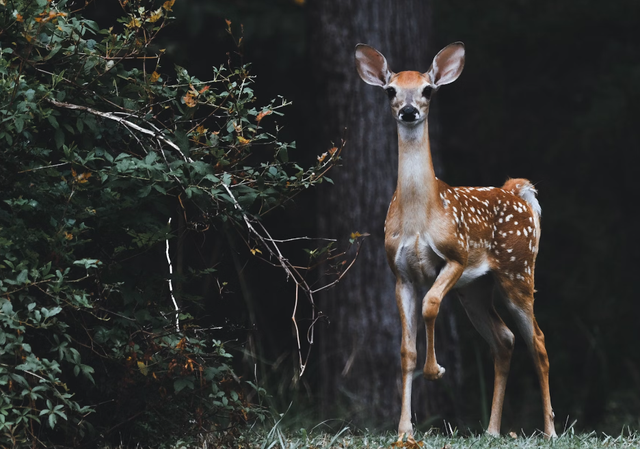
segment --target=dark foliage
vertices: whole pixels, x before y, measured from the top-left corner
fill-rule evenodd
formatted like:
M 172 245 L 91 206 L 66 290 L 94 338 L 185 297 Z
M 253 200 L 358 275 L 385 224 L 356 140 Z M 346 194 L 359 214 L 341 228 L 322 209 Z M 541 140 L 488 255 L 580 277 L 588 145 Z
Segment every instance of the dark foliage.
M 99 435 L 109 440 L 161 445 L 223 431 L 228 433 L 249 419 L 265 417 L 258 400 L 265 391 L 235 374 L 223 339 L 230 334 L 224 318 L 212 316 L 204 297 L 223 296 L 232 277 L 234 286 L 246 283 L 235 269 L 241 253 L 261 255 L 287 270 L 294 269 L 279 253 L 259 217 L 289 201 L 295 194 L 321 181 L 340 153 L 337 148 L 320 156 L 308 170 L 288 160 L 294 144 L 280 142 L 272 120 L 287 103 L 283 98 L 258 107 L 252 87 L 254 80 L 245 67 L 218 66 L 209 81 L 199 80 L 177 65 L 169 77 L 160 70 L 163 51 L 154 42 L 171 17 L 173 2 L 130 2 L 115 25 L 106 30 L 60 1 L 0 1 L 0 108 L 3 116 L 0 125 L 0 323 L 0 445 L 83 444 Z M 304 281 L 295 271 L 292 278 L 299 283 Z

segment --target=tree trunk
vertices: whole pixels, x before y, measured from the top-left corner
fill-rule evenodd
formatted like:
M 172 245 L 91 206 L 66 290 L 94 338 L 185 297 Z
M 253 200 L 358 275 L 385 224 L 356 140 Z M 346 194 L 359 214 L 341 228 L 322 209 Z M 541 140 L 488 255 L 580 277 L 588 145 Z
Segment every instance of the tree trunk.
M 380 50 L 386 57 L 392 70 L 427 70 L 436 51 L 430 44 L 431 3 L 424 0 L 371 0 L 364 3 L 360 0 L 309 0 L 311 89 L 316 93 L 314 129 L 309 144 L 321 153 L 333 141 L 346 140 L 342 166 L 330 173 L 336 185 L 321 189 L 318 202 L 319 235 L 345 237 L 355 231 L 369 233 L 357 263 L 337 287 L 329 291 L 318 304 L 331 323 L 319 327 L 318 343 L 321 360 L 323 410 L 327 417 L 342 417 L 363 425 L 395 429 L 399 420 L 401 379 L 400 358 L 400 322 L 395 300 L 395 280 L 387 264 L 384 246 L 383 223 L 397 180 L 397 133 L 384 92 L 361 81 L 354 68 L 354 48 L 357 43 L 366 43 Z M 461 372 L 457 333 L 449 299 L 444 300 L 437 322 L 436 346 L 440 363 L 448 369 L 445 378 L 435 383 L 429 383 L 420 376 L 414 384 L 414 422 L 456 420 Z M 435 169 L 439 173 L 438 136 L 433 109 L 430 118 Z M 425 358 L 425 334 L 419 335 L 419 370 Z

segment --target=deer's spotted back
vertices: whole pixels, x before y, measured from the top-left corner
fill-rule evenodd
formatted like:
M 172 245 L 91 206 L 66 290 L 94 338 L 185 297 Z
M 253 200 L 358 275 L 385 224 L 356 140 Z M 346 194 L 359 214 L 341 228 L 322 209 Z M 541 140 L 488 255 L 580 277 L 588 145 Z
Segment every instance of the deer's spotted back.
M 460 250 L 469 254 L 469 266 L 480 261 L 488 264 L 488 268 L 507 281 L 525 284 L 533 290 L 533 277 L 535 261 L 538 252 L 539 232 L 539 218 L 527 201 L 510 191 L 494 187 L 446 187 L 441 190 L 440 195 L 446 216 L 454 227 L 454 238 Z

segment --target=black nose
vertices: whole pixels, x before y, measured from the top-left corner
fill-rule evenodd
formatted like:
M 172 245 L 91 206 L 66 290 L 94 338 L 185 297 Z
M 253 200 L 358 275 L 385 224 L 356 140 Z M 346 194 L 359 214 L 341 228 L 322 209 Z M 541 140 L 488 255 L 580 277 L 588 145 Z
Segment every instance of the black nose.
M 400 118 L 402 121 L 411 122 L 417 120 L 419 113 L 419 112 L 415 107 L 411 106 L 405 106 L 400 110 L 399 114 Z

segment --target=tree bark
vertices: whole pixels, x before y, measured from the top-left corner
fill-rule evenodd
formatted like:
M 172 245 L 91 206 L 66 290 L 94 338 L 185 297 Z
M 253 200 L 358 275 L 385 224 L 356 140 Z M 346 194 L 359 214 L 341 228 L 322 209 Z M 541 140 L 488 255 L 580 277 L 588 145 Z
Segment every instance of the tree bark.
M 320 190 L 318 202 L 319 235 L 345 237 L 355 231 L 369 233 L 357 263 L 337 287 L 329 291 L 321 300 L 320 307 L 329 318 L 331 324 L 319 326 L 318 340 L 321 370 L 323 410 L 327 417 L 342 417 L 362 425 L 390 428 L 397 427 L 400 407 L 400 322 L 395 300 L 395 280 L 387 264 L 384 248 L 383 223 L 397 180 L 397 142 L 396 125 L 390 114 L 387 98 L 383 91 L 361 81 L 355 70 L 354 51 L 356 43 L 368 43 L 384 53 L 392 71 L 413 70 L 427 71 L 437 50 L 430 45 L 431 2 L 423 0 L 368 0 L 310 0 L 308 4 L 310 41 L 311 88 L 315 92 L 314 125 L 310 146 L 321 152 L 333 141 L 346 140 L 342 166 L 330 173 L 335 185 Z M 459 406 L 461 370 L 456 323 L 451 313 L 451 299 L 445 299 L 437 323 L 436 345 L 439 362 L 448 369 L 445 378 L 435 383 L 429 383 L 420 376 L 414 384 L 414 422 L 455 420 Z M 433 156 L 436 172 L 440 173 L 437 120 L 432 111 L 430 119 Z M 425 331 L 419 338 L 419 369 L 425 355 Z

